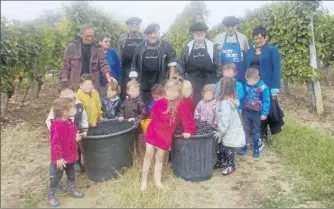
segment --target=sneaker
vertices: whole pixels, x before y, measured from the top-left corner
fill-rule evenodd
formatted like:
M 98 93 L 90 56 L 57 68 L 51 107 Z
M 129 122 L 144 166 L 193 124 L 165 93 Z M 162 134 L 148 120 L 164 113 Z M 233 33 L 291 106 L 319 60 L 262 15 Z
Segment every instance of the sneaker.
M 231 174 L 232 173 L 236 170 L 234 167 L 229 166 L 227 167 L 222 169 L 222 175 L 226 176 Z

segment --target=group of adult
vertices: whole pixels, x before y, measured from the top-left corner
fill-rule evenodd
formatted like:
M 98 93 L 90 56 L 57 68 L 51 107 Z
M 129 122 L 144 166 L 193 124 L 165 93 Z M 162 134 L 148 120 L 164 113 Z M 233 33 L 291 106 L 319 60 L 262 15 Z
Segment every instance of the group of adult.
M 212 84 L 217 82 L 219 78 L 217 71 L 220 66 L 233 63 L 237 66 L 235 79 L 240 82 L 245 82 L 245 72 L 247 68 L 254 67 L 259 70 L 261 78 L 271 90 L 272 99 L 276 99 L 280 89 L 281 57 L 277 48 L 268 44 L 268 33 L 265 27 L 258 26 L 252 30 L 252 36 L 255 44 L 250 47 L 246 35 L 236 31 L 240 20 L 233 16 L 227 16 L 222 21 L 224 32 L 216 36 L 213 42 L 206 38 L 208 27 L 203 21 L 195 22 L 189 29 L 194 39 L 185 45 L 179 58 L 177 57 L 173 46 L 165 40 L 160 38 L 160 26 L 156 23 L 148 25 L 142 35 L 139 31 L 142 20 L 137 17 L 131 17 L 126 22 L 130 31 L 120 37 L 118 45 L 118 53 L 110 47 L 111 38 L 109 33 L 102 33 L 99 43 L 93 43 L 95 33 L 93 25 L 86 25 L 82 27 L 80 33 L 82 39 L 69 42 L 63 58 L 63 68 L 61 74 L 61 82 L 71 82 L 74 87 L 78 88 L 81 74 L 92 73 L 95 78 L 95 88 L 99 90 L 101 97 L 105 95 L 104 85 L 108 82 L 117 81 L 121 87 L 121 96 L 124 100 L 126 93 L 126 84 L 131 79 L 136 79 L 141 85 L 141 95 L 144 102 L 148 104 L 151 99 L 150 91 L 153 85 L 158 83 L 162 84 L 168 79 L 178 74 L 192 83 L 194 92 L 194 100 L 195 106 L 202 98 L 201 91 L 206 84 Z M 266 126 L 265 122 L 262 126 L 262 137 L 266 137 Z

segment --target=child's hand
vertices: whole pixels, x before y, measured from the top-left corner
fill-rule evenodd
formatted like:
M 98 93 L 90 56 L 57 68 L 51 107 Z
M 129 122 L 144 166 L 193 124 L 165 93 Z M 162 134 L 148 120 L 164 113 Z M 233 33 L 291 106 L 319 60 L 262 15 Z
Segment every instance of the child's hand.
M 82 138 L 83 137 L 86 137 L 87 136 L 87 132 L 84 132 L 80 134 Z
M 66 163 L 67 163 L 63 158 L 56 161 L 56 163 L 58 165 L 56 165 L 58 169 L 63 170 L 63 168 L 66 168 Z
M 183 133 L 182 135 L 185 139 L 189 139 L 191 135 L 192 134 L 187 133 Z
M 267 118 L 267 116 L 261 115 L 261 120 L 266 120 Z
M 79 135 L 79 131 L 76 135 L 76 140 L 77 142 L 81 140 L 81 136 L 82 137 L 80 133 Z
M 121 123 L 124 119 L 124 117 L 119 117 L 118 119 Z
M 213 132 L 214 134 L 214 138 L 217 140 L 221 138 L 221 134 L 220 136 L 219 132 L 215 131 Z
M 129 122 L 135 121 L 135 119 L 133 118 L 129 118 L 128 121 Z

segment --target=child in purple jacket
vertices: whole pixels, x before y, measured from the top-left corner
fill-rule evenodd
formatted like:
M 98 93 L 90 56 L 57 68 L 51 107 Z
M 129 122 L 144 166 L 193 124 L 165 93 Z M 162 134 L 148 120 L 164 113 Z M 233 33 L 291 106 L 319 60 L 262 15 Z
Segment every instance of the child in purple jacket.
M 194 114 L 194 118 L 197 119 L 199 119 L 201 121 L 205 121 L 209 123 L 214 126 L 215 126 L 215 116 L 216 106 L 217 102 L 215 98 L 216 92 L 216 88 L 214 84 L 209 84 L 205 86 L 202 93 L 203 99 L 200 101 L 196 107 Z

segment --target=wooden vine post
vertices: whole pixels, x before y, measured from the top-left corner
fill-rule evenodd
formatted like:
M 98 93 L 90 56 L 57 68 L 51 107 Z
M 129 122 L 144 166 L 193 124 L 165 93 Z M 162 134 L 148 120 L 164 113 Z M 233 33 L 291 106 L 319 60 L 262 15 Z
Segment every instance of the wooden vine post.
M 310 45 L 310 64 L 314 73 L 317 68 L 317 64 L 316 49 L 315 45 L 314 28 L 314 14 L 313 12 L 310 23 L 310 27 L 312 39 L 312 43 Z M 315 97 L 316 103 L 315 101 L 316 109 L 318 115 L 322 115 L 324 112 L 324 107 L 322 97 L 321 87 L 320 84 L 319 79 L 315 79 L 314 81 L 313 79 L 313 85 Z

